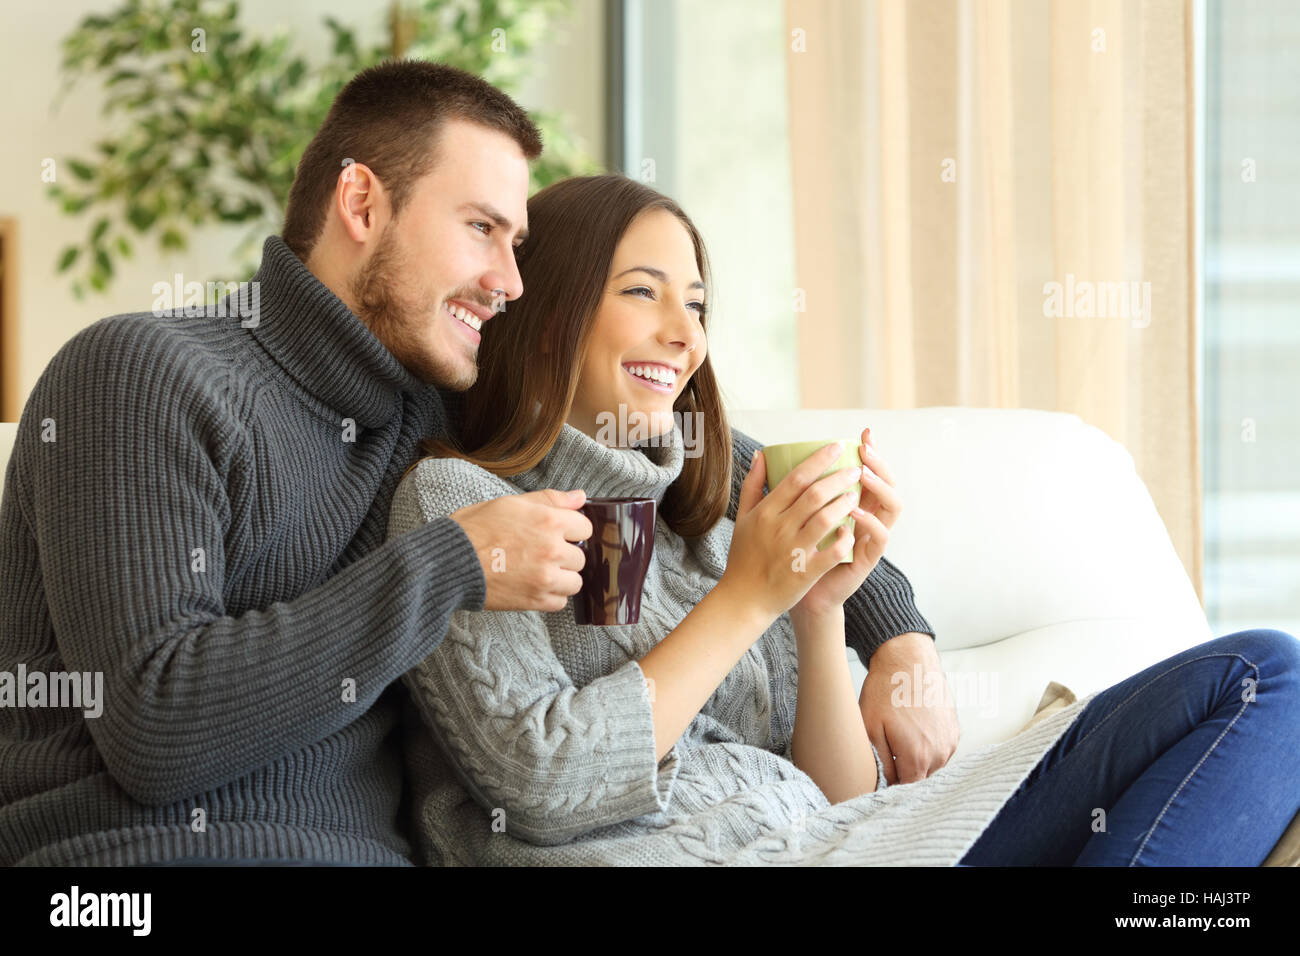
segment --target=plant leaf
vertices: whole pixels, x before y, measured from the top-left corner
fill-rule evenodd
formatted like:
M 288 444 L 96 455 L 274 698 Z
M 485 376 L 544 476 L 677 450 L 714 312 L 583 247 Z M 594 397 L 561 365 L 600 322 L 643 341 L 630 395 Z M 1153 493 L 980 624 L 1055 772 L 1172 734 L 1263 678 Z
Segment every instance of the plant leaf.
M 151 210 L 137 204 L 128 205 L 127 218 L 138 232 L 144 232 L 150 228 L 156 219 L 156 214 Z

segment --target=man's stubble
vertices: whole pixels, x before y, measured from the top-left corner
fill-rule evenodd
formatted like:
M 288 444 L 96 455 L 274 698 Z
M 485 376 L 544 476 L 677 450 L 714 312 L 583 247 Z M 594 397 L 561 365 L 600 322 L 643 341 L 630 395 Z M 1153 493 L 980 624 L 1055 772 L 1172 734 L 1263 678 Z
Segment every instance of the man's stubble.
M 410 285 L 402 279 L 415 276 L 398 246 L 394 230 L 390 225 L 381 238 L 377 247 L 351 283 L 350 293 L 361 320 L 406 369 L 426 384 L 452 391 L 465 391 L 477 380 L 477 363 L 472 361 L 470 371 L 465 372 L 455 360 L 441 354 L 433 354 L 423 345 L 421 333 L 427 331 L 428 323 L 441 321 L 442 302 L 432 303 L 436 310 L 429 316 L 432 294 L 412 301 L 402 299 L 401 292 Z

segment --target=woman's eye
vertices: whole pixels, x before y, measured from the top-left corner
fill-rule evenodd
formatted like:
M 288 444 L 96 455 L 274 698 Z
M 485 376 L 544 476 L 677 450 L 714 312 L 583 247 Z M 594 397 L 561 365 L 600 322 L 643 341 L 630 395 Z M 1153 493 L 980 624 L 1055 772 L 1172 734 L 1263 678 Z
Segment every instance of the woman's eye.
M 631 289 L 625 290 L 624 294 L 643 294 L 654 300 L 654 291 L 646 287 L 636 287 Z M 696 299 L 686 304 L 688 308 L 693 308 L 701 318 L 705 313 L 705 305 Z

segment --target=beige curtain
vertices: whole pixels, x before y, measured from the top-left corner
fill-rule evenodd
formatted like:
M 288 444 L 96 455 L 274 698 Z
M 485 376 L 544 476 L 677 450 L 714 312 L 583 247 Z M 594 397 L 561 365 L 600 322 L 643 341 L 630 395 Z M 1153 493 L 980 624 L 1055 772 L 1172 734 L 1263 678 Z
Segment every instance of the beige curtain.
M 1073 412 L 1127 446 L 1199 595 L 1201 591 L 1201 495 L 1197 414 L 1191 0 L 786 0 L 790 134 L 794 183 L 797 282 L 806 310 L 798 316 L 803 407 L 1024 407 Z

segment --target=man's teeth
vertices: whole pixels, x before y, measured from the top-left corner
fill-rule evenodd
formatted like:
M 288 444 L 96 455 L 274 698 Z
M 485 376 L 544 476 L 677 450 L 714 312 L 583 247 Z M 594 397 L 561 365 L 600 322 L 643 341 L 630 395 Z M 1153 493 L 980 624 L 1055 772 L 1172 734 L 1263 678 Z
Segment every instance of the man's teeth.
M 474 314 L 459 306 L 447 302 L 446 310 L 454 317 L 460 320 L 472 328 L 477 331 L 481 330 L 483 321 Z
M 674 385 L 677 377 L 675 372 L 656 366 L 624 366 L 633 374 L 665 385 Z

